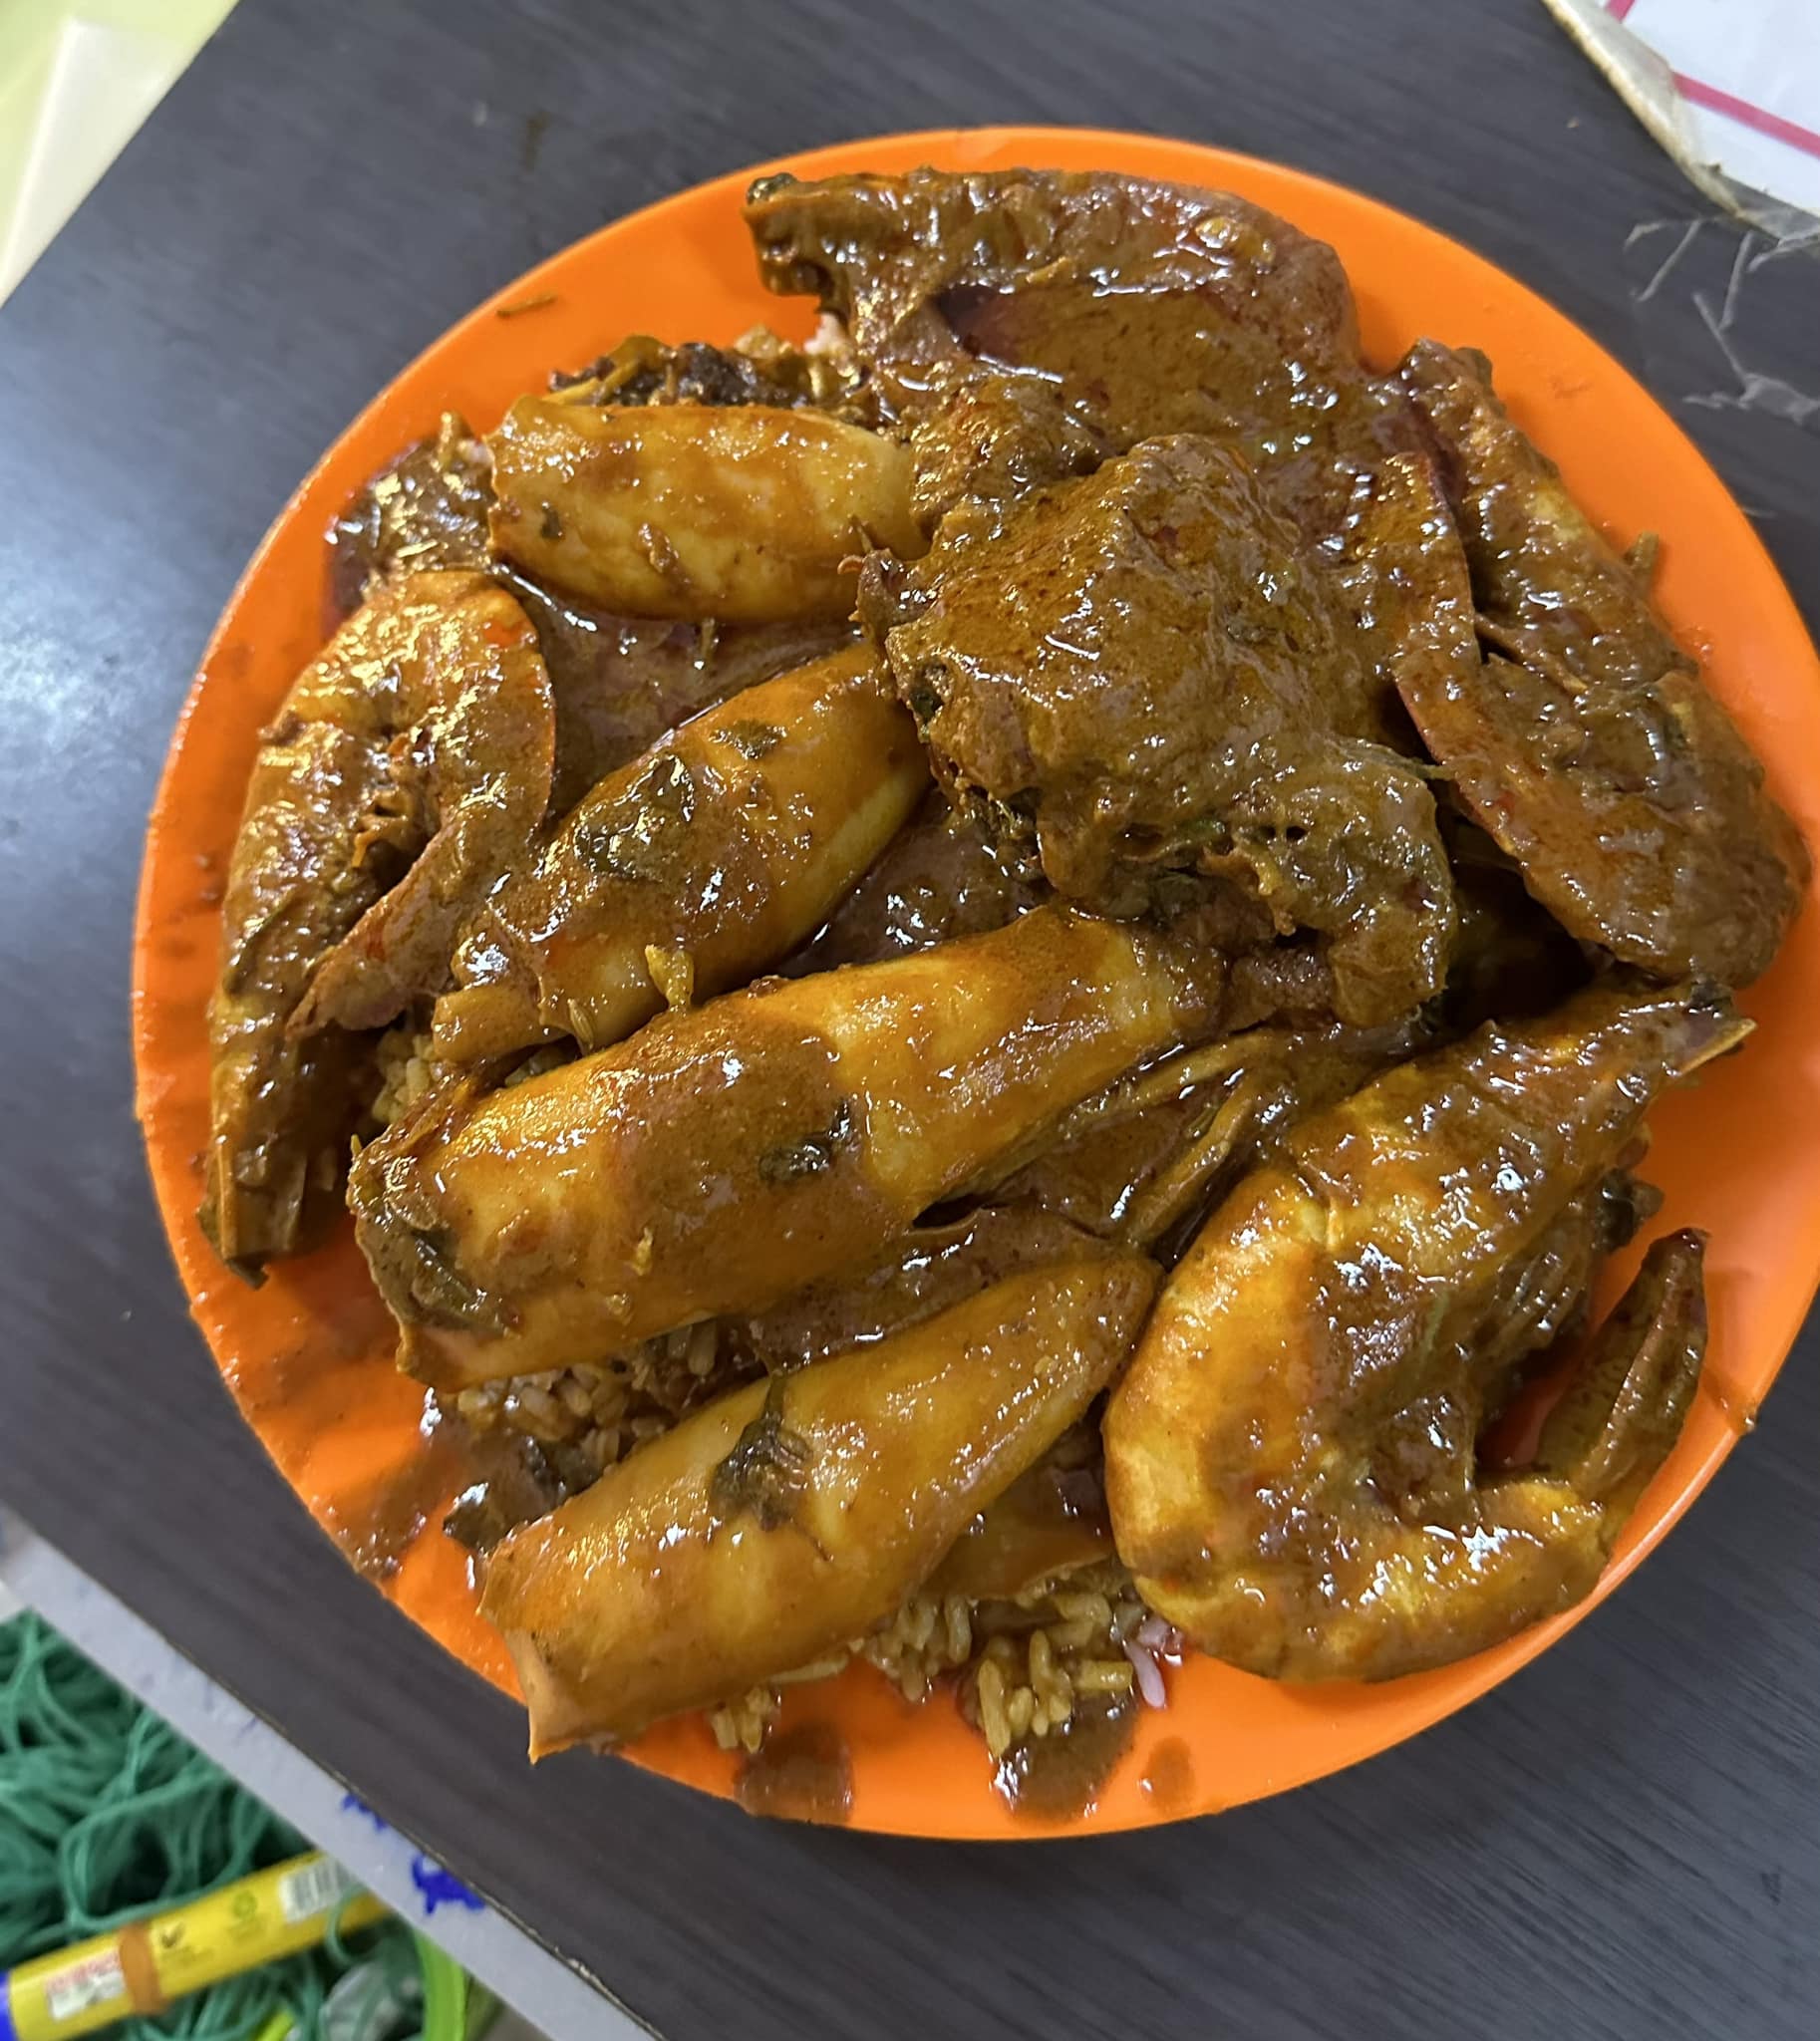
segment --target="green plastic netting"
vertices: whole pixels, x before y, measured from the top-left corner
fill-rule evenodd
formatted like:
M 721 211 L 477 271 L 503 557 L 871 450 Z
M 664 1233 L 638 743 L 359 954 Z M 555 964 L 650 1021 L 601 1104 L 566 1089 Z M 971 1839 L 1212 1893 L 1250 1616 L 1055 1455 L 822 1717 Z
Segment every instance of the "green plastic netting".
M 152 1911 L 183 1904 L 217 1887 L 307 1851 L 307 1841 L 119 1687 L 35 1614 L 0 1623 L 0 1974 L 15 1965 Z M 357 1956 L 332 1935 L 324 1946 L 225 1981 L 151 2018 L 132 2019 L 109 2031 L 131 2041 L 259 2041 L 282 2011 L 292 2016 L 294 2041 L 323 2041 L 326 1994 L 356 1961 L 395 1973 L 401 1988 L 386 1996 L 408 1999 L 418 1957 L 409 1929 L 389 1920 L 356 1936 Z

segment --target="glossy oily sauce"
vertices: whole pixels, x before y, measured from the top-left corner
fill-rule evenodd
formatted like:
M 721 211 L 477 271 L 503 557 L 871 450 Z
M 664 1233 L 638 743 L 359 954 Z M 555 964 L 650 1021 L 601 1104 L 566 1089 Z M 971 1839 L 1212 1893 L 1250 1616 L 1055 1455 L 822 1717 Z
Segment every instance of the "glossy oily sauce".
M 740 1805 L 748 1814 L 825 1824 L 844 1824 L 852 1807 L 852 1761 L 846 1742 L 832 1723 L 816 1722 L 774 1734 L 740 1768 L 734 1793 Z
M 293 1470 L 352 1399 L 320 1382 L 303 1320 L 285 1326 L 287 1464 L 363 1569 L 416 1608 L 469 1563 L 431 1529 L 453 1495 L 461 1541 L 511 1577 L 460 1640 L 471 1663 L 515 1660 L 538 1751 L 607 1737 L 727 1790 L 738 1766 L 717 1708 L 860 1649 L 911 1695 L 968 1693 L 996 1625 L 1042 1617 L 1046 1663 L 1012 1697 L 1034 1732 L 987 1796 L 994 1761 L 970 1745 L 990 1820 L 1128 1820 L 1242 1797 L 1191 1706 L 1222 1670 L 1191 1658 L 1170 1677 L 1170 1722 L 1130 1712 L 1144 1758 L 1108 1787 L 1089 1760 L 1121 1712 L 1069 1701 L 1123 1675 L 1091 1641 L 1163 1635 L 1276 1675 L 1390 1674 L 1496 1641 L 1592 1591 L 1637 1495 L 1674 1440 L 1704 1344 L 1697 1238 L 1671 1234 L 1581 1369 L 1563 1346 L 1610 1249 L 1655 1211 L 1633 1179 L 1654 1091 L 1727 1038 L 1716 994 L 1669 980 L 1676 898 L 1656 885 L 1668 846 L 1746 839 L 1740 943 L 1698 954 L 1740 974 L 1774 949 L 1804 868 L 1685 660 L 1625 622 L 1626 576 L 1648 610 L 1646 556 L 1611 567 L 1524 461 L 1421 378 L 1366 368 L 1332 251 L 1220 193 L 1040 172 L 763 187 L 751 216 L 768 274 L 832 312 L 811 354 L 760 337 L 721 352 L 634 342 L 547 397 L 516 448 L 507 543 L 489 445 L 452 425 L 344 540 L 384 561 L 362 589 L 370 621 L 414 564 L 466 568 L 522 607 L 547 667 L 556 758 L 542 823 L 507 871 L 461 857 L 412 884 L 444 819 L 456 848 L 515 786 L 458 793 L 477 751 L 459 718 L 398 718 L 383 661 L 345 692 L 362 790 L 332 817 L 387 938 L 299 968 L 301 1022 L 271 1003 L 271 1039 L 357 1044 L 346 1093 L 238 1145 L 230 1219 L 286 1226 L 297 1186 L 332 1197 L 352 1126 L 362 1238 L 417 1367 L 514 1443 L 497 1474 L 378 1382 L 336 1481 Z M 843 427 L 889 439 L 876 473 L 920 530 L 851 549 L 861 628 L 748 572 L 769 456 L 799 464 L 817 432 L 758 414 L 817 402 L 825 365 Z M 808 626 L 874 658 L 917 817 L 884 851 L 845 824 L 882 760 L 856 722 L 788 786 L 792 716 L 721 698 L 737 640 Z M 1036 1412 L 1006 1382 L 956 1435 L 949 1315 L 1028 1276 L 1031 1363 L 1055 1337 L 1051 1259 L 1073 1260 L 1085 1304 L 1121 1249 L 1144 1295 L 1086 1401 Z M 900 1778 L 840 1686 L 817 1695 L 846 1734 L 835 1757 L 782 1740 L 742 1793 L 787 1816 L 838 1800 L 862 1822 L 917 1820 L 873 1782 Z M 511 994 L 529 1020 L 475 1040 L 459 1080 L 420 1034 L 449 966 L 443 908 L 457 919 L 455 990 Z M 647 450 L 682 487 L 643 522 L 561 449 L 579 439 Z M 310 860 L 266 778 L 235 857 L 310 903 Z M 1487 1458 L 1488 1427 L 1528 1369 L 1570 1390 L 1529 1460 Z M 1658 1001 L 1690 1052 L 1658 1057 L 1565 1008 L 1562 993 L 1589 979 L 1635 1020 Z M 1644 883 L 1616 887 L 1598 845 L 1613 789 L 1682 818 L 1629 832 Z M 1301 1459 L 1271 1501 L 1219 1426 L 1226 1406 Z M 581 819 L 564 883 L 504 897 L 599 786 L 601 763 L 626 783 Z M 248 1084 L 223 1056 L 217 1103 L 305 1104 L 307 1062 Z M 1186 662 L 1183 702 L 1146 719 L 1154 626 Z M 600 519 L 621 579 L 584 590 L 573 550 Z M 1537 1065 L 1509 1076 L 1486 1019 L 1527 1020 Z M 742 438 L 767 449 L 749 503 L 719 491 Z M 865 1527 L 840 1500 L 857 1438 L 872 1440 Z M 915 1406 L 885 1404 L 910 1338 L 929 1340 Z M 1390 1719 L 1383 1691 L 1348 1692 L 1322 1722 Z M 1524 958 L 1560 951 L 1571 968 L 1506 1003 Z M 734 902 L 754 953 L 717 957 L 718 913 Z M 1002 1465 L 939 1511 L 940 1471 Z M 675 616 L 615 616 L 658 579 Z M 1610 1079 L 1609 1133 L 1568 1138 Z M 231 980 L 270 939 L 243 914 Z M 1159 1429 L 1180 1459 L 1144 1490 Z M 1337 1142 L 1321 1123 L 1352 1092 L 1362 1101 Z M 506 387 L 464 398 L 484 432 Z M 1271 1712 L 1245 1681 L 1235 1718 Z
M 1140 1779 L 1140 1789 L 1162 1815 L 1179 1814 L 1189 1806 L 1194 1792 L 1195 1774 L 1193 1754 L 1188 1744 L 1179 1737 L 1169 1737 L 1156 1747 Z
M 1134 1699 L 1080 1696 L 1068 1720 L 1043 1738 L 1023 1741 L 1001 1761 L 995 1776 L 996 1789 L 1017 1814 L 1039 1823 L 1062 1822 L 1091 1812 L 1106 1781 L 1125 1755 L 1135 1735 L 1138 1707 Z

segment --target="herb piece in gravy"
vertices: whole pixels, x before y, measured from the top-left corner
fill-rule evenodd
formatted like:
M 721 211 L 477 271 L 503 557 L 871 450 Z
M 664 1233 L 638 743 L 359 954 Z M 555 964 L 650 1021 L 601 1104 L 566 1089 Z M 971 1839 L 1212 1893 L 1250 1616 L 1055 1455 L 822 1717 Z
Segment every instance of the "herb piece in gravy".
M 750 1512 L 764 1531 L 775 1531 L 790 1522 L 813 1471 L 814 1453 L 808 1442 L 784 1422 L 785 1377 L 771 1376 L 760 1412 L 744 1429 L 730 1454 L 715 1469 L 711 1483 L 711 1498 L 715 1508 L 729 1516 Z

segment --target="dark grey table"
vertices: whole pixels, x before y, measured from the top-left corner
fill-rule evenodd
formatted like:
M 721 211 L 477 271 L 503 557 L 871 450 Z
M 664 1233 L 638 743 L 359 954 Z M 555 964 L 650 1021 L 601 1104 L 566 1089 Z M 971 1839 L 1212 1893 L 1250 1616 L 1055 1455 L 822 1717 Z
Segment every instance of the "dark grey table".
M 326 440 L 407 358 L 481 295 L 604 218 L 747 160 L 865 132 L 1013 119 L 1128 126 L 1219 142 L 1351 181 L 1466 239 L 1555 299 L 1647 378 L 1727 474 L 1813 619 L 1820 606 L 1820 421 L 1796 397 L 1820 389 L 1820 263 L 1747 246 L 1723 348 L 1712 333 L 1741 232 L 1710 219 L 1653 291 L 1647 286 L 1703 207 L 1531 1 L 1320 0 L 928 1 L 918 10 L 678 0 L 658 8 L 470 0 L 246 0 L 0 317 L 0 1067 L 7 1077 L 0 1198 L 0 1495 L 207 1668 L 669 2037 L 1087 2033 L 1154 2036 L 1811 2037 L 1820 2023 L 1820 1778 L 1815 1770 L 1820 1515 L 1812 1506 L 1820 1355 L 1812 1328 L 1750 1439 L 1668 1547 L 1591 1622 L 1492 1697 L 1402 1750 L 1294 1797 L 1164 1833 L 998 1852 L 765 1827 L 614 1764 L 573 1758 L 527 1773 L 517 1712 L 452 1668 L 341 1564 L 242 1431 L 187 1320 L 151 1205 L 130 1107 L 128 930 L 144 818 L 171 723 L 210 623 L 258 534 Z

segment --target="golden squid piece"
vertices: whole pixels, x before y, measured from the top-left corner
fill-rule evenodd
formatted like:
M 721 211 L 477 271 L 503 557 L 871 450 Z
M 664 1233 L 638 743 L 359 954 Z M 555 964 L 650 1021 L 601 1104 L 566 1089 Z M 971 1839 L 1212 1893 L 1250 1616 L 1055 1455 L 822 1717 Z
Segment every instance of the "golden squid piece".
M 1089 1418 L 1064 1432 L 1045 1454 L 975 1516 L 922 1587 L 931 1597 L 964 1596 L 973 1602 L 1017 1599 L 1115 1558 L 1104 1495 L 1097 1427 Z
M 309 1193 L 336 1184 L 353 1118 L 350 1044 L 320 1027 L 376 1028 L 444 981 L 456 924 L 500 874 L 522 860 L 548 800 L 554 741 L 550 689 L 531 626 L 519 605 L 480 573 L 456 571 L 409 575 L 379 590 L 300 675 L 260 744 L 224 893 L 220 976 L 210 1004 L 211 1123 L 202 1222 L 223 1258 L 247 1275 L 298 1245 Z
M 854 607 L 853 561 L 871 545 L 918 553 L 923 542 L 911 515 L 912 462 L 898 442 L 816 411 L 759 405 L 597 407 L 546 396 L 518 399 L 490 439 L 494 493 L 489 533 L 494 550 L 527 573 L 610 610 L 650 617 L 752 623 L 810 617 L 845 618 Z
M 661 1016 L 628 1041 L 476 1100 L 466 1083 L 431 1093 L 356 1159 L 348 1191 L 369 1266 L 403 1329 L 401 1364 L 448 1389 L 619 1353 L 641 1338 L 710 1316 L 755 1311 L 885 1246 L 923 1211 L 1135 1061 L 1217 1024 L 1225 972 L 1218 955 L 1140 929 L 1045 907 L 1001 931 L 876 965 L 751 987 L 688 1013 Z
M 1107 1255 L 1025 1269 L 954 1308 L 876 1344 L 725 1395 L 611 1469 L 593 1487 L 503 1540 L 486 1563 L 480 1610 L 506 1637 L 528 1709 L 533 1760 L 585 1738 L 625 1739 L 662 1717 L 707 1705 L 830 1655 L 886 1620 L 987 1504 L 1013 1484 L 1081 1413 L 1126 1356 L 1151 1296 L 1156 1271 L 1142 1258 Z
M 465 1062 L 565 1034 L 592 1048 L 617 1041 L 664 1008 L 725 992 L 776 963 L 812 934 L 905 822 L 930 782 L 911 718 L 886 687 L 873 655 L 853 647 L 738 695 L 668 735 L 632 764 L 601 782 L 569 816 L 532 871 L 507 883 L 470 921 L 454 961 L 457 990 L 439 1001 L 434 1023 L 439 1056 Z
M 1742 987 L 1767 969 L 1807 889 L 1811 860 L 1793 822 L 1764 787 L 1763 767 L 1651 605 L 1645 575 L 1608 543 L 1562 486 L 1558 472 L 1504 413 L 1482 356 L 1424 341 L 1411 350 L 1399 373 L 1441 443 L 1465 552 L 1457 577 L 1464 596 L 1468 564 L 1486 656 L 1411 665 L 1396 677 L 1409 716 L 1474 818 L 1521 867 L 1526 885 L 1570 933 L 1663 980 L 1693 976 Z
M 1594 1584 L 1633 1503 L 1675 1440 L 1704 1347 L 1696 1240 L 1663 1242 L 1567 1395 L 1534 1467 L 1490 1474 L 1478 1468 L 1476 1442 L 1519 1367 L 1571 1315 L 1597 1257 L 1564 1240 L 1564 1220 L 1591 1224 L 1639 1150 L 1645 1111 L 1662 1086 L 1735 1044 L 1748 1029 L 1725 1006 L 1683 989 L 1661 994 L 1591 990 L 1551 1017 L 1515 1029 L 1489 1025 L 1459 1045 L 1401 1064 L 1297 1129 L 1225 1198 L 1172 1276 L 1103 1422 L 1107 1488 L 1116 1545 L 1147 1603 L 1210 1653 L 1257 1673 L 1296 1679 L 1383 1678 L 1436 1665 L 1487 1647 L 1580 1600 Z

